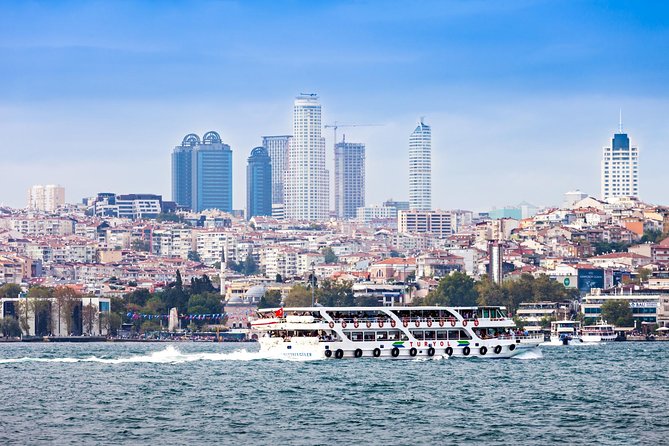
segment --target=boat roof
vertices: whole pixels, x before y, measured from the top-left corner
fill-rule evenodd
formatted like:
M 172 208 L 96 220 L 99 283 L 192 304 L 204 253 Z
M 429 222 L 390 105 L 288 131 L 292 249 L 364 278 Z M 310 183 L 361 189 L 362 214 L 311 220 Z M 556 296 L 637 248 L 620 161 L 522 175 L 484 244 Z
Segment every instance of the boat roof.
M 378 311 L 399 310 L 414 311 L 437 310 L 452 310 L 456 311 L 486 309 L 497 309 L 506 310 L 506 307 L 502 306 L 484 306 L 458 307 L 436 306 L 390 306 L 356 307 L 334 307 L 316 306 L 314 307 L 281 307 L 258 309 L 257 312 L 264 312 L 277 311 L 281 309 L 284 311 L 296 311 L 309 312 L 326 310 L 324 311 Z

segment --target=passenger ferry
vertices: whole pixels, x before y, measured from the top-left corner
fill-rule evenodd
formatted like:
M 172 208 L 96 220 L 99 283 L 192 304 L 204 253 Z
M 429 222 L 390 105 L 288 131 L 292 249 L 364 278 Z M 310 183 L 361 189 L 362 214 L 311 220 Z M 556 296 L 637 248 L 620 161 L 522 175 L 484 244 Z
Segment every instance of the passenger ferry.
M 615 326 L 601 322 L 595 325 L 584 326 L 582 330 L 581 338 L 583 342 L 591 342 L 614 341 L 617 339 L 617 335 L 615 331 Z
M 526 336 L 515 330 L 515 324 L 512 319 L 508 318 L 504 307 L 452 307 L 427 306 L 423 307 L 316 307 L 263 309 L 257 311 L 257 317 L 252 323 L 252 328 L 261 333 L 259 340 L 261 351 L 284 358 L 326 359 L 361 358 L 383 358 L 406 359 L 440 357 L 465 357 L 508 358 L 538 346 L 543 340 L 543 336 Z
M 583 342 L 580 335 L 581 331 L 581 324 L 579 321 L 571 320 L 562 320 L 558 321 L 551 321 L 550 345 L 567 345 L 579 342 Z

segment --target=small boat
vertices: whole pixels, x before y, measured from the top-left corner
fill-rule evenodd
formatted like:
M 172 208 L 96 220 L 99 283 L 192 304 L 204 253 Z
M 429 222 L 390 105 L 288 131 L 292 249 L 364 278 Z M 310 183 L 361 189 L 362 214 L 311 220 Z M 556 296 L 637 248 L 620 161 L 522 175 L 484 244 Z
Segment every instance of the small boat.
M 580 321 L 570 320 L 551 321 L 550 345 L 568 345 L 583 342 L 580 337 L 581 325 Z
M 617 335 L 615 331 L 615 326 L 603 322 L 593 325 L 583 326 L 581 336 L 581 340 L 584 342 L 592 342 L 613 341 L 617 339 Z
M 260 351 L 272 356 L 289 359 L 326 359 L 363 358 L 410 359 L 440 357 L 451 357 L 508 358 L 538 346 L 543 340 L 543 336 L 527 336 L 515 330 L 515 322 L 506 316 L 506 307 L 452 307 L 426 306 L 422 307 L 312 307 L 263 309 L 257 311 L 257 318 L 250 323 L 259 334 Z

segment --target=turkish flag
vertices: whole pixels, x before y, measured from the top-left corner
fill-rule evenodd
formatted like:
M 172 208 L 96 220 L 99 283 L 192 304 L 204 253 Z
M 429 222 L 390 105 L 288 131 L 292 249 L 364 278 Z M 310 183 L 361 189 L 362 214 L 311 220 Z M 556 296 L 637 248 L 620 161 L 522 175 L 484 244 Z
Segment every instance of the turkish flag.
M 275 311 L 275 316 L 279 318 L 282 318 L 284 316 L 284 312 L 283 308 L 279 308 L 279 309 Z

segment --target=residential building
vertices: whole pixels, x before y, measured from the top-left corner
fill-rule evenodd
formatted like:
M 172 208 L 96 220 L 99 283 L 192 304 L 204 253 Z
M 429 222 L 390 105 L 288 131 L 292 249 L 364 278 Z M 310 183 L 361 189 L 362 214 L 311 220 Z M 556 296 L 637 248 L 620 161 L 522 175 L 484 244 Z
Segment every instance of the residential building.
M 57 185 L 33 185 L 28 192 L 28 208 L 30 209 L 48 212 L 53 212 L 57 209 L 65 204 L 65 191 L 64 187 Z
M 356 219 L 363 224 L 368 224 L 382 219 L 383 221 L 397 219 L 397 209 L 394 207 L 380 206 L 376 205 L 372 206 L 359 207 L 356 211 Z
M 398 211 L 398 232 L 405 234 L 429 234 L 439 238 L 446 238 L 454 233 L 453 227 L 452 214 L 448 211 L 431 211 L 412 210 L 408 211 Z
M 432 209 L 431 194 L 431 128 L 421 120 L 419 124 L 410 136 L 409 143 L 409 201 L 411 209 L 424 211 Z
M 335 167 L 335 210 L 338 218 L 349 219 L 355 218 L 357 209 L 365 206 L 365 144 L 355 143 L 342 141 L 336 144 L 334 157 Z
M 284 186 L 284 194 L 285 214 L 287 219 L 319 221 L 326 220 L 329 214 L 329 175 L 326 169 L 325 142 L 321 135 L 321 107 L 317 94 L 304 94 L 297 97 L 294 103 L 293 138 L 290 143 Z
M 262 145 L 266 149 L 271 160 L 272 172 L 272 204 L 284 204 L 284 177 L 287 164 L 287 160 L 291 137 L 287 135 L 279 136 L 262 136 Z
M 639 197 L 639 149 L 636 147 L 631 147 L 629 138 L 627 134 L 623 133 L 621 121 L 619 132 L 614 134 L 611 146 L 603 148 L 603 156 L 601 166 L 601 196 L 602 200 L 608 200 L 614 197 L 626 197 L 630 196 L 635 197 Z
M 272 216 L 272 169 L 271 160 L 266 147 L 256 147 L 251 151 L 251 155 L 248 159 L 247 172 L 247 199 L 246 218 L 249 219 L 254 216 Z

